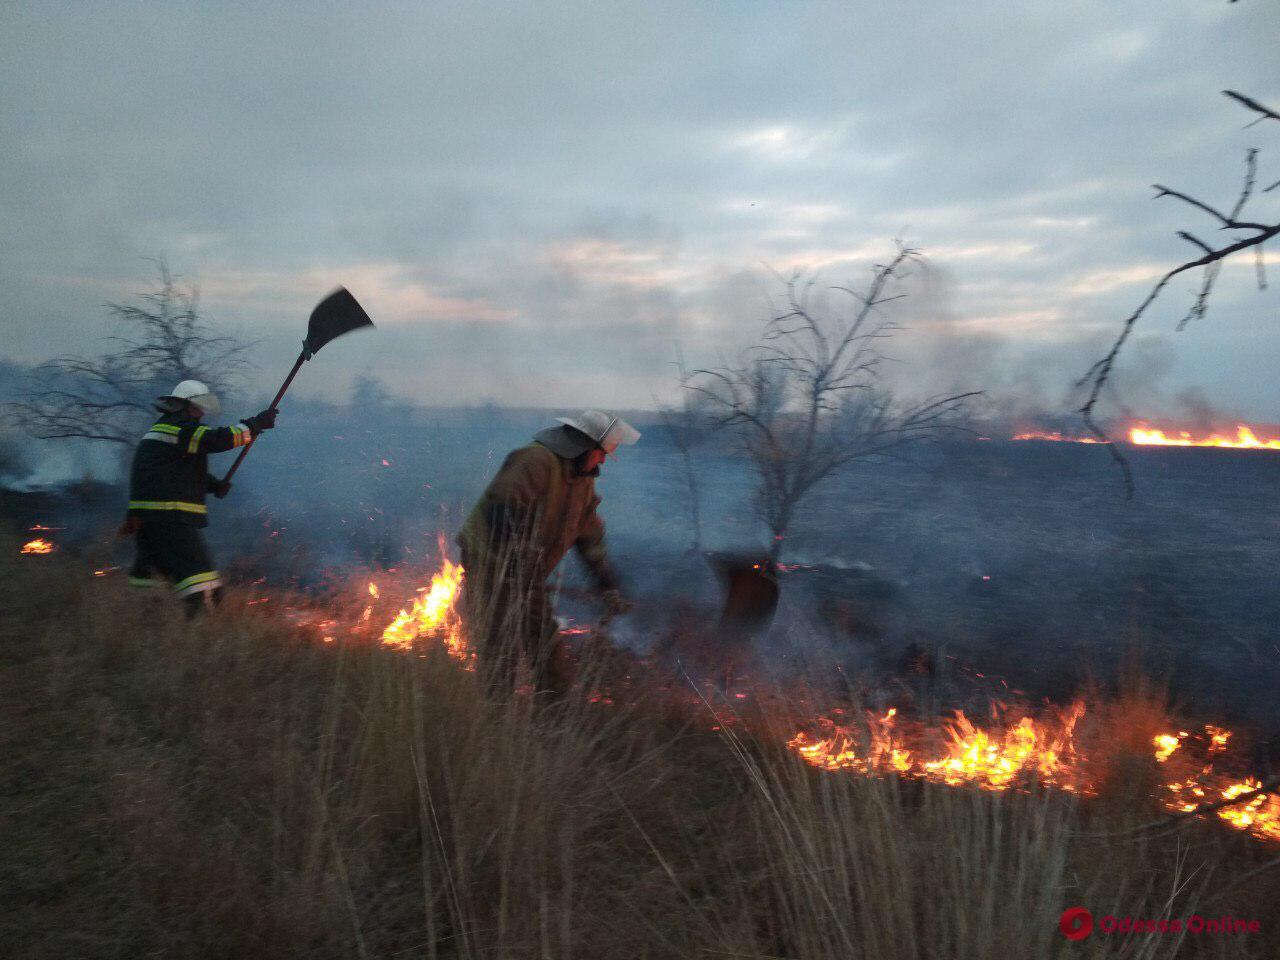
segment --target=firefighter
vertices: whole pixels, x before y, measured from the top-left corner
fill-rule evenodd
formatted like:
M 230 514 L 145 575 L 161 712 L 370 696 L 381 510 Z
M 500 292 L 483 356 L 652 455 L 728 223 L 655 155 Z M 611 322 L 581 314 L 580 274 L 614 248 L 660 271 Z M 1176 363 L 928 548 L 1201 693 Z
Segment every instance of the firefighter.
M 510 453 L 465 521 L 458 538 L 465 575 L 462 602 L 467 629 L 478 655 L 502 684 L 512 684 L 521 654 L 529 663 L 537 691 L 563 694 L 568 679 L 563 669 L 547 580 L 572 546 L 587 566 L 611 613 L 626 609 L 617 577 L 609 561 L 595 483 L 603 462 L 622 445 L 635 443 L 641 435 L 622 419 L 597 411 L 586 411 L 576 418 L 557 418 L 559 425 L 538 432 L 531 443 Z
M 205 415 L 216 415 L 221 407 L 217 398 L 203 382 L 186 379 L 155 403 L 160 419 L 149 428 L 138 445 L 132 463 L 128 512 L 121 534 L 136 536 L 136 557 L 128 579 L 134 587 L 151 588 L 158 585 L 157 575 L 168 580 L 187 606 L 189 616 L 218 601 L 222 584 L 199 529 L 207 525 L 206 493 L 222 499 L 230 491 L 230 483 L 216 479 L 207 469 L 207 456 L 246 445 L 262 431 L 273 428 L 277 411 L 271 408 L 228 427 L 210 427 L 200 422 Z

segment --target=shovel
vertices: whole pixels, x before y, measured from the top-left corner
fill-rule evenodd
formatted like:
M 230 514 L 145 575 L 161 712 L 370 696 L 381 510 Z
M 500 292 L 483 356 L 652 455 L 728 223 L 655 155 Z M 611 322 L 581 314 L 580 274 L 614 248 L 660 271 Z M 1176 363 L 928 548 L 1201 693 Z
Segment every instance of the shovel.
M 723 589 L 723 603 L 712 633 L 721 641 L 733 645 L 747 641 L 765 632 L 772 624 L 780 600 L 780 589 L 777 566 L 765 550 L 747 548 L 738 550 L 704 553 L 704 558 L 717 576 Z M 599 600 L 599 592 L 573 587 L 560 587 L 558 595 L 582 601 L 595 602 Z M 597 634 L 606 633 L 619 615 L 606 611 L 597 621 L 594 629 Z M 670 610 L 670 602 L 642 602 L 641 609 L 650 608 L 657 617 Z
M 762 633 L 771 625 L 780 599 L 780 589 L 776 564 L 768 556 L 766 551 L 749 549 L 705 553 L 704 558 L 721 582 L 724 597 L 716 627 L 723 639 L 746 639 Z M 591 602 L 599 600 L 599 592 L 573 587 L 562 587 L 557 591 L 561 596 Z M 606 629 L 618 615 L 606 612 L 597 622 L 596 630 Z M 669 604 L 665 601 L 652 605 L 656 611 L 669 610 Z
M 724 635 L 742 638 L 754 636 L 768 628 L 772 622 L 779 600 L 779 588 L 776 566 L 763 551 L 741 551 L 735 552 L 707 553 L 707 561 L 720 577 L 725 589 L 725 598 L 718 626 Z
M 305 362 L 309 360 L 324 346 L 333 340 L 349 332 L 366 327 L 373 327 L 372 321 L 351 293 L 343 287 L 339 287 L 318 304 L 310 315 L 307 334 L 300 355 L 269 406 L 275 409 Z M 223 479 L 224 483 L 230 481 L 254 443 L 251 439 L 243 448 Z

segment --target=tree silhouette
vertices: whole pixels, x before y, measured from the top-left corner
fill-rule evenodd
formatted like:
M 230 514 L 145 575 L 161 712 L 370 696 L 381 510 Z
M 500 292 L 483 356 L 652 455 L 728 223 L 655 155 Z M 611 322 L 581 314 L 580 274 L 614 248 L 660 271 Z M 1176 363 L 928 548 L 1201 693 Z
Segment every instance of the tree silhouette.
M 249 344 L 214 334 L 199 313 L 197 289 L 180 283 L 163 261 L 158 261 L 159 283 L 156 289 L 141 296 L 136 303 L 108 303 L 111 316 L 128 334 L 108 338 L 109 351 L 94 358 L 64 354 L 37 367 L 25 399 L 8 405 L 11 418 L 35 439 L 83 439 L 132 445 L 138 438 L 139 422 L 152 414 L 153 401 L 184 379 L 198 379 L 209 385 L 217 393 L 224 393 L 238 381 L 248 365 Z
M 756 475 L 755 508 L 772 535 L 771 560 L 779 559 L 789 529 L 803 500 L 818 486 L 852 462 L 879 457 L 900 457 L 908 446 L 960 428 L 959 419 L 975 392 L 933 397 L 915 404 L 901 404 L 883 379 L 881 342 L 891 337 L 898 325 L 881 315 L 880 307 L 905 295 L 889 293 L 909 265 L 921 259 L 917 250 L 900 245 L 890 262 L 873 265 L 871 282 L 862 291 L 844 285 L 828 288 L 851 299 L 852 315 L 820 314 L 811 306 L 816 279 L 794 274 L 786 283 L 786 307 L 767 322 L 760 342 L 740 365 L 697 371 L 689 387 L 705 398 L 706 413 L 716 427 L 733 430 Z

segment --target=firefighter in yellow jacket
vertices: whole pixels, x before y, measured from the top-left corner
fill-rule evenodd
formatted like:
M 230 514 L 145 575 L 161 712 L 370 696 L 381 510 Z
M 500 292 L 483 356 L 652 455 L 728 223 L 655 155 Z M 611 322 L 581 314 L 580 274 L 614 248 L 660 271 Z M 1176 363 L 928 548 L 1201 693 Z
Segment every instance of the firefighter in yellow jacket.
M 160 418 L 145 433 L 135 451 L 130 478 L 130 501 L 122 535 L 136 536 L 136 559 L 130 571 L 130 584 L 137 587 L 154 587 L 159 576 L 168 580 L 187 605 L 189 615 L 217 600 L 222 582 L 199 531 L 207 525 L 206 493 L 224 498 L 231 486 L 208 472 L 207 456 L 246 445 L 262 431 L 273 428 L 277 411 L 270 409 L 226 427 L 212 427 L 201 423 L 202 417 L 219 413 L 219 400 L 203 382 L 186 379 L 155 403 Z
M 458 538 L 465 575 L 462 601 L 466 627 L 481 659 L 505 682 L 511 682 L 519 655 L 527 658 L 538 690 L 561 692 L 565 681 L 557 667 L 554 619 L 547 580 L 571 547 L 577 551 L 611 608 L 622 607 L 618 580 L 608 558 L 595 481 L 605 460 L 622 445 L 635 443 L 641 435 L 622 419 L 597 411 L 586 411 L 576 418 L 557 418 L 560 425 L 538 432 L 530 444 L 511 452 L 466 520 Z

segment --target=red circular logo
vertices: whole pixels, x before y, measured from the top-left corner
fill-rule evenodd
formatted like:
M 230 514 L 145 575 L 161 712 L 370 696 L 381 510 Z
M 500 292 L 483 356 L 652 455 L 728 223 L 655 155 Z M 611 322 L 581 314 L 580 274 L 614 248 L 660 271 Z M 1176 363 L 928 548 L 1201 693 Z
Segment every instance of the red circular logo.
M 1094 923 L 1093 918 L 1089 910 L 1083 907 L 1073 907 L 1065 910 L 1060 917 L 1059 927 L 1064 936 L 1070 940 L 1077 941 L 1086 938 L 1092 931 Z

